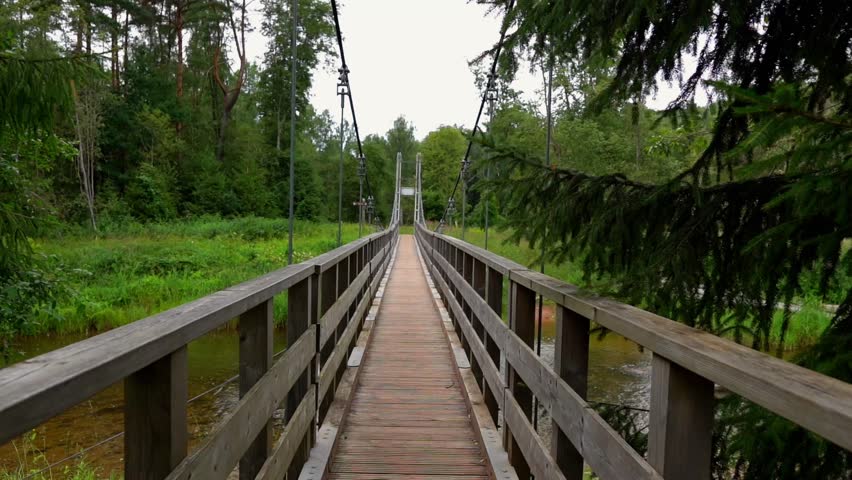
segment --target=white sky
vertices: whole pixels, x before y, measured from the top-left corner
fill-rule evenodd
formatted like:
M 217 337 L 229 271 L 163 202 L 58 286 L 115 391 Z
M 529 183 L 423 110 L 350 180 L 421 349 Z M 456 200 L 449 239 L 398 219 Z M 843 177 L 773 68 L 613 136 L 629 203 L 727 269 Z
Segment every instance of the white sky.
M 480 100 L 468 62 L 495 43 L 499 37 L 500 19 L 493 14 L 487 15 L 487 7 L 461 0 L 347 0 L 339 3 L 340 20 L 352 91 L 361 134 L 384 134 L 401 113 L 414 124 L 416 137 L 421 139 L 430 131 L 442 125 L 461 125 L 472 127 Z M 320 67 L 315 73 L 310 99 L 318 111 L 329 109 L 335 118 L 339 117 L 339 98 L 336 94 L 338 60 L 333 67 Z M 512 86 L 531 99 L 539 99 L 542 88 L 542 76 L 521 71 Z M 260 62 L 267 42 L 259 32 L 259 14 L 253 14 L 252 19 L 255 29 L 248 42 L 248 53 L 256 62 Z M 675 96 L 675 90 L 662 85 L 656 99 L 647 99 L 651 108 L 662 108 Z

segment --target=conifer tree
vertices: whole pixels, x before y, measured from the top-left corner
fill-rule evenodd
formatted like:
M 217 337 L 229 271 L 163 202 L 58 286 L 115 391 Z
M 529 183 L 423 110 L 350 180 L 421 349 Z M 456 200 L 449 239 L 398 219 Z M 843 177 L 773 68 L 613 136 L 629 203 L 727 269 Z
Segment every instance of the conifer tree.
M 852 79 L 849 54 L 852 37 L 852 3 L 821 0 L 646 0 L 587 2 L 576 0 L 520 1 L 505 15 L 510 31 L 504 69 L 510 74 L 522 55 L 537 61 L 552 54 L 558 65 L 607 58 L 614 63 L 610 79 L 588 103 L 589 112 L 622 105 L 655 88 L 658 76 L 678 84 L 681 93 L 665 113 L 675 123 L 685 120 L 699 88 L 710 89 L 717 110 L 708 147 L 674 178 L 644 183 L 623 174 L 597 175 L 565 168 L 544 168 L 543 160 L 490 137 L 484 140 L 497 176 L 490 185 L 499 195 L 516 238 L 544 244 L 555 259 L 581 258 L 588 274 L 605 274 L 614 279 L 623 298 L 696 327 L 734 338 L 768 351 L 774 313 L 782 304 L 781 347 L 790 321 L 790 306 L 802 293 L 802 278 L 816 271 L 821 277 L 820 293 L 827 292 L 837 271 L 852 272 L 852 255 L 845 254 L 843 242 L 852 237 Z M 851 454 L 761 409 L 736 402 L 721 410 L 738 413 L 717 436 L 725 445 L 716 473 L 718 477 L 756 478 L 848 478 Z M 852 381 L 852 290 L 845 299 L 819 343 L 798 360 L 801 364 L 847 381 Z M 503 10 L 513 1 L 495 0 L 482 2 Z M 694 57 L 696 69 L 692 74 L 686 68 L 688 55 Z

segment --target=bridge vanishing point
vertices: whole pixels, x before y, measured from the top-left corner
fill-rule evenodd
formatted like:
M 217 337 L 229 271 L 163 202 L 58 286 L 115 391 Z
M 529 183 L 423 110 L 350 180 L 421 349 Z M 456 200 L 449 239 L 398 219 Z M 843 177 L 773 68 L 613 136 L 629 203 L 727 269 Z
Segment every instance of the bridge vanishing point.
M 388 228 L 303 263 L 293 265 L 162 313 L 0 370 L 0 442 L 7 442 L 117 382 L 124 382 L 124 475 L 126 479 L 412 479 L 453 480 L 463 478 L 580 480 L 589 469 L 603 479 L 709 479 L 716 390 L 731 391 L 845 448 L 852 451 L 852 386 L 709 334 L 615 301 L 589 295 L 570 285 L 466 243 L 427 229 L 423 218 L 419 160 L 415 189 L 415 235 L 400 235 L 401 164 L 398 159 L 393 214 Z M 586 403 L 590 328 L 594 323 L 619 333 L 653 352 L 647 457 L 639 454 Z M 239 317 L 239 401 L 192 453 L 188 451 L 187 407 L 187 344 Z M 535 303 L 539 294 L 556 305 L 557 327 L 554 364 L 542 360 L 533 350 Z M 277 359 L 272 354 L 273 298 L 287 294 L 287 350 Z M 552 431 L 547 445 L 532 422 L 534 401 L 548 412 Z

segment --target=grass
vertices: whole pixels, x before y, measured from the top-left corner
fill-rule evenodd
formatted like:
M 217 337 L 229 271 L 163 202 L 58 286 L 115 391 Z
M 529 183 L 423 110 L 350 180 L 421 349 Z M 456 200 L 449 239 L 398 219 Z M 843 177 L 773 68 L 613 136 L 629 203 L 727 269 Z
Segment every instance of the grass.
M 784 342 L 785 350 L 789 352 L 799 351 L 815 343 L 823 331 L 829 326 L 832 315 L 822 309 L 821 300 L 814 295 L 807 295 L 800 303 L 799 309 L 792 314 Z M 536 270 L 540 266 L 535 262 L 540 253 L 532 250 L 524 240 L 518 244 L 506 241 L 510 234 L 492 229 L 489 232 L 489 250 L 499 255 Z M 594 286 L 583 280 L 584 272 L 578 264 L 567 261 L 559 265 L 546 264 L 545 273 L 562 281 L 594 291 Z M 771 350 L 774 352 L 781 339 L 781 328 L 783 320 L 783 312 L 779 309 L 774 316 L 770 339 Z M 484 248 L 485 240 L 484 230 L 477 228 L 468 228 L 465 234 L 465 241 Z M 444 232 L 460 239 L 461 228 L 449 228 Z M 749 344 L 750 339 L 744 343 Z
M 76 460 L 52 467 L 44 453 L 37 445 L 37 433 L 33 430 L 24 436 L 19 445 L 15 445 L 15 450 L 18 456 L 18 467 L 13 470 L 6 470 L 0 471 L 0 480 L 49 480 L 60 478 L 67 480 L 90 480 L 105 479 L 116 480 L 121 479 L 121 475 L 114 473 L 104 476 L 99 469 L 91 465 L 86 461 L 85 456 L 80 456 Z
M 134 224 L 96 235 L 73 232 L 37 240 L 36 249 L 67 273 L 64 282 L 75 292 L 56 306 L 57 315 L 42 313 L 25 334 L 82 332 L 112 328 L 149 316 L 287 265 L 288 227 L 286 219 L 243 218 L 239 219 L 203 218 L 184 222 L 156 224 Z M 337 247 L 337 223 L 296 222 L 294 230 L 294 262 L 301 262 Z M 286 294 L 275 298 L 275 316 L 277 324 L 285 321 Z M 343 229 L 343 243 L 357 239 L 359 226 L 346 224 Z

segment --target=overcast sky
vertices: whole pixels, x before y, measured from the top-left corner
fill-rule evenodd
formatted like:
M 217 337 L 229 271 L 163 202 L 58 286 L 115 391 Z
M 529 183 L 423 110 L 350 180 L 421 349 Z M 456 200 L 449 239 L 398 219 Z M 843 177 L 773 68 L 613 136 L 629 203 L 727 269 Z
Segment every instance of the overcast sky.
M 500 19 L 493 14 L 487 15 L 487 7 L 463 0 L 345 0 L 340 7 L 340 19 L 354 102 L 362 136 L 385 133 L 399 115 L 403 115 L 416 126 L 415 135 L 421 139 L 430 131 L 442 125 L 460 125 L 472 127 L 480 100 L 468 62 L 492 45 L 499 37 Z M 315 71 L 311 99 L 318 112 L 327 109 L 338 119 L 340 106 L 336 90 L 338 65 L 336 61 L 332 68 L 322 67 Z M 540 98 L 543 76 L 523 71 L 512 87 L 523 92 L 528 99 Z M 260 62 L 267 42 L 258 32 L 259 18 L 253 14 L 256 30 L 249 43 L 249 55 Z M 648 99 L 652 107 L 661 108 L 674 94 L 673 90 L 662 88 L 656 99 Z

